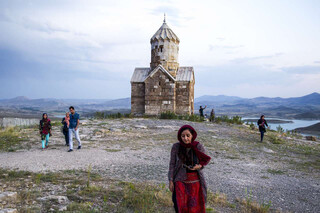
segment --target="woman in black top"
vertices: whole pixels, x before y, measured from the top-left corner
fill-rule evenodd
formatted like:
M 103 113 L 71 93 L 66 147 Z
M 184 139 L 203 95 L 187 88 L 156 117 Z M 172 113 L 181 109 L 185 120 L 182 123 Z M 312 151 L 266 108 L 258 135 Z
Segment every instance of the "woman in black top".
M 63 133 L 65 137 L 65 142 L 66 142 L 65 146 L 69 146 L 69 123 L 70 119 L 69 112 L 67 112 L 65 117 L 63 118 L 61 123 L 64 125 L 63 128 Z
M 259 129 L 261 136 L 261 142 L 263 141 L 264 133 L 265 131 L 266 133 L 266 128 L 265 126 L 269 127 L 268 126 L 267 122 L 264 118 L 266 117 L 263 115 L 261 115 L 261 116 L 257 123 L 259 127 Z

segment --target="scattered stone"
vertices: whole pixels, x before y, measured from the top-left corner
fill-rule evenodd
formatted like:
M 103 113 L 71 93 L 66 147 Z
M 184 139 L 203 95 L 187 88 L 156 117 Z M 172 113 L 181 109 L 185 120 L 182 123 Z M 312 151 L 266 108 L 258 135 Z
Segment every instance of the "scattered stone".
M 316 137 L 314 136 L 306 136 L 306 139 L 312 141 L 316 141 Z
M 69 201 L 67 197 L 65 196 L 58 196 L 54 195 L 51 195 L 44 197 L 36 199 L 39 201 L 46 201 L 48 200 L 53 201 L 60 204 L 67 204 Z
M 17 198 L 17 192 L 1 192 L 0 195 L 0 201 L 15 201 Z
M 59 210 L 57 211 L 67 211 L 67 206 L 63 206 L 59 207 Z
M 274 151 L 265 147 L 263 147 L 263 151 L 267 153 L 274 153 Z
M 0 209 L 0 213 L 18 213 L 17 209 Z
M 137 125 L 133 127 L 136 127 L 134 128 L 147 129 L 147 126 L 139 125 Z

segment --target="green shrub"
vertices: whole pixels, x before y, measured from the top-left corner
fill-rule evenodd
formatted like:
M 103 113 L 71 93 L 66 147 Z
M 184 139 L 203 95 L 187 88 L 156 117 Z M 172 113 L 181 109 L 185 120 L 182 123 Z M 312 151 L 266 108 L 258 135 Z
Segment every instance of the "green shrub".
M 178 119 L 178 117 L 175 113 L 170 111 L 165 111 L 167 112 L 163 112 L 161 113 L 159 118 L 162 119 Z
M 280 133 L 280 134 L 284 133 L 284 129 L 279 125 L 280 126 L 276 127 L 278 133 Z
M 20 134 L 20 129 L 16 127 L 10 127 L 0 130 L 0 151 L 15 151 L 20 143 L 23 139 Z
M 133 118 L 133 115 L 130 113 L 119 113 L 121 112 L 116 113 L 112 113 L 97 111 L 96 113 L 95 111 L 94 118 L 99 119 L 111 119 L 128 118 Z
M 224 122 L 232 124 L 243 124 L 242 118 L 239 116 L 234 116 L 230 118 L 226 115 L 223 115 L 215 118 L 215 122 L 220 123 L 220 122 Z
M 271 143 L 274 144 L 280 144 L 284 143 L 284 140 L 283 140 L 279 137 L 275 135 L 270 135 L 269 138 Z

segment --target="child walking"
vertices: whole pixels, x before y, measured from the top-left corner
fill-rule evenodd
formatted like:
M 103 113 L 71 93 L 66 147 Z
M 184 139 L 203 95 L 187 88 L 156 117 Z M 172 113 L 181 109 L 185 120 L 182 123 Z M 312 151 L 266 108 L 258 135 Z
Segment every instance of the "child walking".
M 47 113 L 43 113 L 42 118 L 40 121 L 39 128 L 40 133 L 41 137 L 42 145 L 42 149 L 48 148 L 49 139 L 51 131 L 51 121 L 48 117 Z

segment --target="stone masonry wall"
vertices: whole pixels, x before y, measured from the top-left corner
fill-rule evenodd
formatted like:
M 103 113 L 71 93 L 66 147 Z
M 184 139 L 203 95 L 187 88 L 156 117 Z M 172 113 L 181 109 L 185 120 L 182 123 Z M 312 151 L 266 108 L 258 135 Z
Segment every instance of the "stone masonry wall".
M 154 74 L 154 75 L 149 77 L 145 82 L 145 114 L 150 115 L 157 115 L 161 113 L 162 112 L 170 111 L 175 112 L 175 105 L 176 107 L 175 98 L 175 84 L 172 79 L 171 79 L 164 73 L 160 70 L 159 71 Z
M 176 77 L 176 71 L 178 70 L 179 66 L 178 59 L 179 45 L 180 44 L 175 42 L 167 40 L 163 41 L 159 40 L 161 41 L 156 41 L 151 44 L 151 61 L 150 66 L 152 70 L 158 66 L 160 64 L 167 70 L 168 70 L 170 74 L 174 77 Z
M 132 83 L 131 86 L 131 113 L 140 115 L 145 113 L 145 85 L 142 81 L 142 83 Z
M 177 82 L 176 85 L 176 114 L 182 115 L 185 114 L 191 114 L 190 97 L 190 83 L 188 82 Z

